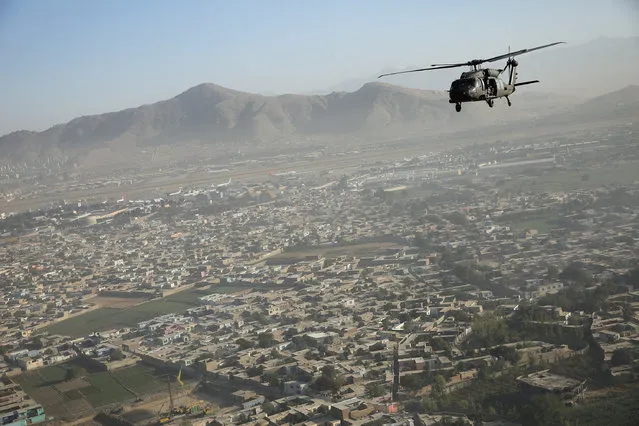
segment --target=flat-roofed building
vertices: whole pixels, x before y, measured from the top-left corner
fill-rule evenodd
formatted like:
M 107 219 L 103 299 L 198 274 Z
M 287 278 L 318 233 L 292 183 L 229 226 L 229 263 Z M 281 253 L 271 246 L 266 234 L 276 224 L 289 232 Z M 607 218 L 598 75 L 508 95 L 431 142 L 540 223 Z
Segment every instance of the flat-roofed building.
M 20 385 L 12 381 L 5 376 L 0 379 L 0 424 L 5 425 L 14 426 L 45 422 L 45 416 L 44 408 L 24 392 Z
M 517 377 L 517 380 L 522 391 L 531 394 L 554 394 L 558 396 L 563 400 L 567 402 L 577 399 L 586 391 L 586 380 L 581 381 L 550 373 L 549 370 L 544 370 L 524 376 Z

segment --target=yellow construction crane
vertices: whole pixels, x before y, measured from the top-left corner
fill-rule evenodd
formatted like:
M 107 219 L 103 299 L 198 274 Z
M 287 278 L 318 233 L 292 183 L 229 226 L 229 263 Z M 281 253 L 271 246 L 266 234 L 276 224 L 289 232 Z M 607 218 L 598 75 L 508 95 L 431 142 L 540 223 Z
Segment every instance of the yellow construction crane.
M 169 407 L 168 416 L 160 417 L 159 420 L 160 423 L 166 423 L 170 421 L 175 413 L 173 397 L 171 385 L 171 374 L 166 374 L 169 396 Z M 181 366 L 176 378 L 180 385 L 184 387 L 184 383 L 181 380 L 182 367 Z M 160 415 L 158 413 L 158 418 Z M 160 408 L 160 411 L 163 406 Z

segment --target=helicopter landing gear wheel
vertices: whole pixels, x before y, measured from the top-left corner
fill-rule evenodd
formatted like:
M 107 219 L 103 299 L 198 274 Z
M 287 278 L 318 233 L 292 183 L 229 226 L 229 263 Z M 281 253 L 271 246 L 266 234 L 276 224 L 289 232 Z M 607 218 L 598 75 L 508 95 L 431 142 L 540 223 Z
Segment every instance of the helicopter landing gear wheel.
M 461 104 L 459 103 L 458 102 L 455 106 L 455 108 L 456 112 L 460 112 L 462 108 Z
M 506 96 L 507 103 L 509 107 L 512 106 L 511 102 L 508 96 Z
M 491 108 L 492 108 L 494 104 L 492 99 L 488 99 L 487 102 L 488 106 Z

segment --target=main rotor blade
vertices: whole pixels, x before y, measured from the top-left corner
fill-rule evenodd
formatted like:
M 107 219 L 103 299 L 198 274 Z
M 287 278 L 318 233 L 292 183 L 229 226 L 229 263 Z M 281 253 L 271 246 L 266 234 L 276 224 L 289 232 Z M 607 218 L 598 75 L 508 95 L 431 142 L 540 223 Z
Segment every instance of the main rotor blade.
M 525 49 L 500 55 L 487 59 L 474 59 L 464 63 L 450 64 L 434 64 L 429 68 L 416 69 L 383 74 L 378 77 L 379 78 L 386 76 L 408 73 L 450 68 L 454 68 L 464 66 L 475 66 L 487 62 L 494 62 L 505 58 L 512 57 L 531 52 L 537 50 L 561 44 L 565 44 L 567 42 L 555 42 L 552 43 L 532 48 Z M 505 69 L 500 71 L 502 72 L 506 69 Z
M 433 64 L 430 66 L 435 67 L 454 67 L 465 66 L 469 64 L 466 62 L 467 63 L 449 64 Z
M 441 69 L 460 67 L 466 64 L 450 64 L 452 65 L 437 66 L 433 67 L 425 68 L 410 70 L 395 72 L 383 74 L 378 77 L 379 78 L 386 76 L 409 73 L 418 72 Z
M 482 61 L 483 62 L 492 62 L 511 57 L 517 56 L 522 54 L 529 53 L 533 51 L 561 44 L 565 44 L 565 42 L 555 42 L 548 44 L 528 49 L 524 49 L 517 51 L 508 53 L 493 57 Z

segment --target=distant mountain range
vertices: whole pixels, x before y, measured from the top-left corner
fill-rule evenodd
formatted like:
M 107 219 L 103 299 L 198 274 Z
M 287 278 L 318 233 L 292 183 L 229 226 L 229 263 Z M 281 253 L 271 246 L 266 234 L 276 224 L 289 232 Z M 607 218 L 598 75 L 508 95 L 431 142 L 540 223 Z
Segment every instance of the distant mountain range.
M 465 104 L 461 113 L 456 113 L 445 92 L 412 89 L 381 83 L 368 83 L 354 92 L 337 92 L 326 95 L 296 95 L 264 96 L 237 91 L 212 84 L 201 84 L 167 100 L 121 111 L 81 117 L 41 132 L 19 131 L 0 137 L 0 158 L 20 161 L 48 156 L 73 156 L 81 159 L 92 153 L 106 152 L 123 157 L 152 145 L 191 142 L 206 144 L 245 142 L 273 144 L 288 140 L 309 138 L 329 141 L 337 138 L 354 137 L 381 140 L 417 133 L 432 135 L 547 116 L 566 117 L 573 121 L 625 113 L 638 113 L 639 87 L 635 86 L 580 104 L 572 97 L 531 93 L 523 89 L 512 97 L 513 107 L 508 107 L 502 101 L 489 109 L 485 103 Z M 621 102 L 625 105 L 621 111 L 618 106 Z

